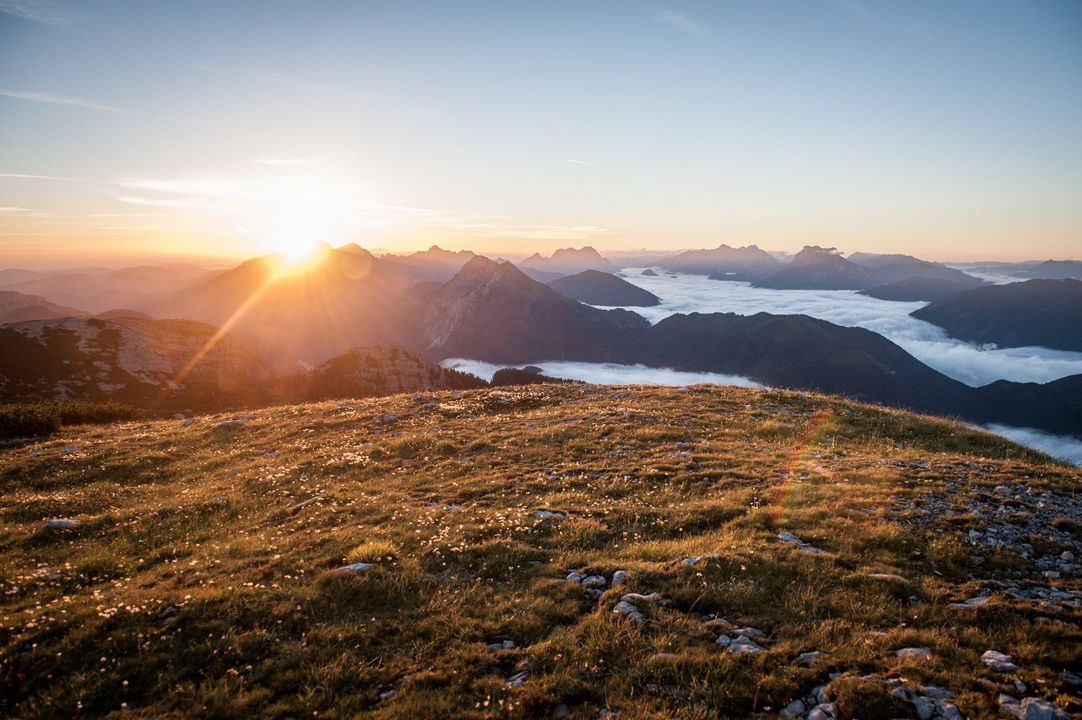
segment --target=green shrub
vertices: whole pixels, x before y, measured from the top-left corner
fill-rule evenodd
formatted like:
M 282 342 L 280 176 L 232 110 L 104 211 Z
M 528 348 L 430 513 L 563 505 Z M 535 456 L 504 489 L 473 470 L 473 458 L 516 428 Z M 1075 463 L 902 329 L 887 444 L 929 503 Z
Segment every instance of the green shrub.
M 60 414 L 52 404 L 42 403 L 18 404 L 0 405 L 0 438 L 36 437 L 49 434 L 58 430 L 61 426 Z
M 44 436 L 57 431 L 64 425 L 99 424 L 135 419 L 137 411 L 131 407 L 111 402 L 101 403 L 86 401 L 69 401 L 63 402 L 42 401 L 31 403 L 20 403 L 0 405 L 0 439 Z

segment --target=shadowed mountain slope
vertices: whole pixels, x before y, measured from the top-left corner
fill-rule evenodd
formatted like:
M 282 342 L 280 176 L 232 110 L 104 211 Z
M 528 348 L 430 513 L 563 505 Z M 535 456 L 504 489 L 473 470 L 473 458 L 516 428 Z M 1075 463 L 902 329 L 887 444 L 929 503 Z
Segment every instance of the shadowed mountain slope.
M 560 278 L 548 283 L 549 287 L 568 297 L 590 305 L 647 307 L 659 305 L 660 300 L 657 296 L 621 278 L 611 274 L 594 270 L 588 270 L 577 274 Z
M 953 337 L 976 343 L 993 343 L 1003 347 L 1038 346 L 1071 351 L 1082 351 L 1082 281 L 1066 279 L 1062 280 L 1032 280 L 1024 282 L 982 287 L 956 294 L 914 311 L 912 316 L 939 326 Z

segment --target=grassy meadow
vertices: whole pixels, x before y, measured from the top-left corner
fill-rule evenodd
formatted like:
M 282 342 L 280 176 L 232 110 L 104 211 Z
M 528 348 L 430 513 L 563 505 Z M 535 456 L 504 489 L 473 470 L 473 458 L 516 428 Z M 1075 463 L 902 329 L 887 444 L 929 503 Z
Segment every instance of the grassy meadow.
M 820 685 L 843 717 L 918 717 L 889 687 L 940 686 L 965 718 L 997 716 L 997 694 L 1037 696 L 1075 714 L 1082 704 L 1063 672 L 1082 672 L 1082 610 L 1068 601 L 1016 599 L 1005 587 L 1082 590 L 1078 576 L 1049 577 L 1009 543 L 975 546 L 967 534 L 986 522 L 978 508 L 1008 505 L 1004 518 L 1029 523 L 1048 503 L 1071 502 L 1082 488 L 1082 471 L 965 426 L 808 394 L 717 387 L 665 388 L 547 385 L 274 407 L 243 414 L 64 428 L 51 437 L 0 449 L 0 714 L 13 717 L 518 718 L 536 717 L 709 718 L 773 715 Z M 715 641 L 730 628 L 761 629 L 757 654 L 732 653 Z M 1012 655 L 1016 672 L 993 672 L 980 658 L 989 649 Z M 633 601 L 644 623 L 612 610 L 626 593 L 660 595 Z M 1040 532 L 1024 539 L 1043 557 L 1061 552 Z M 573 572 L 604 578 L 596 592 L 566 577 Z M 1070 514 L 1054 518 L 1058 532 L 1082 533 Z M 899 657 L 897 649 L 929 648 L 928 657 Z M 787 531 L 815 552 L 778 539 Z M 813 650 L 824 654 L 810 664 L 797 658 Z M 1003 486 L 1027 495 L 1003 501 Z M 338 570 L 352 562 L 372 565 L 356 572 Z M 610 588 L 613 574 L 623 570 L 627 582 Z M 983 605 L 951 607 L 983 595 Z

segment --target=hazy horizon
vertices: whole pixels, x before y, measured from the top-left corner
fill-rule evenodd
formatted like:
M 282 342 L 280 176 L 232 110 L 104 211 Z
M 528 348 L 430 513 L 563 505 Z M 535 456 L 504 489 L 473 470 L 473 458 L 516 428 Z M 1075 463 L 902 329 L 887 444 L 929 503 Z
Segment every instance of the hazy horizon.
M 322 3 L 316 8 L 282 2 L 188 3 L 178 6 L 115 1 L 1 0 L 0 22 L 0 266 L 92 264 L 105 257 L 183 254 L 238 259 L 318 239 L 400 251 L 437 245 L 508 257 L 590 244 L 602 251 L 646 247 L 668 250 L 750 244 L 791 253 L 811 244 L 875 252 L 906 252 L 938 261 L 1019 260 L 1077 257 L 1082 217 L 1082 8 L 1076 3 L 888 3 L 852 0 L 783 3 L 779 6 L 730 3 Z

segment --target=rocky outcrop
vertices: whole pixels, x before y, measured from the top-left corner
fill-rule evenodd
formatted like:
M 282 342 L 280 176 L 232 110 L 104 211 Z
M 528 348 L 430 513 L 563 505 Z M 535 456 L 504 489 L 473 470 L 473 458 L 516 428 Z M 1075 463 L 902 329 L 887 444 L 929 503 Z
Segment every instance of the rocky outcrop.
M 388 344 L 362 348 L 353 348 L 306 373 L 301 380 L 301 396 L 307 400 L 353 397 L 369 397 L 408 392 L 486 387 L 489 383 L 472 375 L 451 369 L 444 368 L 398 345 Z
M 266 368 L 237 341 L 206 324 L 185 320 L 148 320 L 137 318 L 119 318 L 111 320 L 68 318 L 10 324 L 0 327 L 0 345 L 6 350 L 0 354 L 0 402 L 77 399 L 120 402 L 150 409 L 187 408 L 216 408 L 231 404 L 245 404 L 266 400 L 269 374 Z

